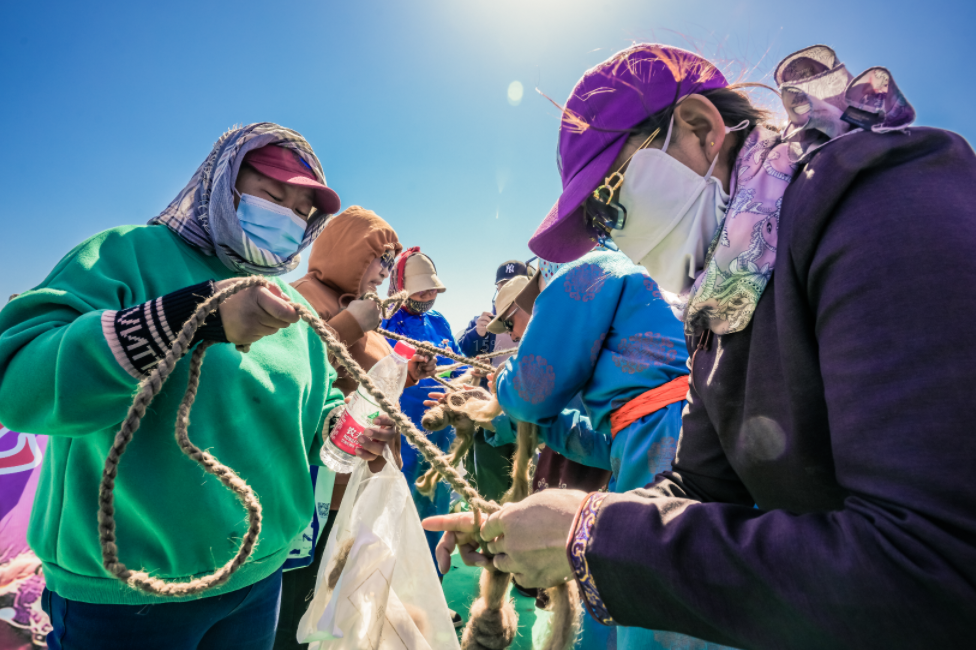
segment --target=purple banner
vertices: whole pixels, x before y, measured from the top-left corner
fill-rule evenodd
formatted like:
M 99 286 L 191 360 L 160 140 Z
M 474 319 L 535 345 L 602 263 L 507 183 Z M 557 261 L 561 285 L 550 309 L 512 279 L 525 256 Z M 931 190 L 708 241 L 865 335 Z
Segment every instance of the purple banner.
M 41 461 L 46 442 L 43 436 L 14 432 L 0 425 L 0 650 L 26 650 L 46 647 L 45 636 L 51 630 L 48 618 L 41 608 L 41 596 L 44 586 L 41 563 L 27 545 L 26 534 L 35 493 Z

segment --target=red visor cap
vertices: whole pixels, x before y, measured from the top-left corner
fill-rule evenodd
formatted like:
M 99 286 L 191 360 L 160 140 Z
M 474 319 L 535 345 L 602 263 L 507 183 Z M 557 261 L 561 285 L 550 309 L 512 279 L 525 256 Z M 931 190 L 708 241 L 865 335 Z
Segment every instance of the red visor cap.
M 316 209 L 327 214 L 338 214 L 341 204 L 338 194 L 326 185 L 319 181 L 307 163 L 291 150 L 277 145 L 268 145 L 248 152 L 243 160 L 261 173 L 277 181 L 294 186 L 308 187 L 314 190 L 314 198 L 313 203 Z

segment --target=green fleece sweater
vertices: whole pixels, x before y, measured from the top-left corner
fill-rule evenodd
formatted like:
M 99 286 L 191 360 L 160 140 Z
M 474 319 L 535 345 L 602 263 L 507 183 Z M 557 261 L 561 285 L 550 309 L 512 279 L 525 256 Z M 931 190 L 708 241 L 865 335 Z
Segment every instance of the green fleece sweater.
M 113 329 L 113 318 L 121 310 L 141 304 L 158 305 L 156 299 L 200 283 L 235 276 L 217 258 L 204 255 L 163 226 L 127 226 L 104 231 L 72 250 L 40 285 L 14 299 L 0 311 L 0 422 L 14 430 L 51 436 L 43 462 L 28 534 L 29 544 L 42 561 L 48 588 L 65 598 L 91 603 L 140 604 L 163 602 L 159 598 L 136 591 L 110 576 L 102 567 L 96 520 L 98 487 L 106 454 L 138 388 L 140 374 L 120 351 L 137 346 Z M 324 414 L 344 398 L 333 386 L 336 371 L 328 364 L 325 345 L 303 321 L 253 344 L 246 355 L 228 343 L 213 345 L 207 353 L 189 429 L 191 439 L 241 475 L 255 490 L 263 506 L 262 530 L 252 558 L 224 585 L 203 594 L 208 597 L 246 587 L 274 573 L 284 562 L 291 540 L 305 528 L 314 506 L 307 459 L 317 459 Z M 174 438 L 175 415 L 187 383 L 189 355 L 184 356 L 150 407 L 121 461 L 114 495 L 120 560 L 128 566 L 168 580 L 183 580 L 212 571 L 229 560 L 246 530 L 245 513 L 235 497 L 179 451 Z M 277 285 L 294 301 L 307 304 L 297 292 L 280 280 Z

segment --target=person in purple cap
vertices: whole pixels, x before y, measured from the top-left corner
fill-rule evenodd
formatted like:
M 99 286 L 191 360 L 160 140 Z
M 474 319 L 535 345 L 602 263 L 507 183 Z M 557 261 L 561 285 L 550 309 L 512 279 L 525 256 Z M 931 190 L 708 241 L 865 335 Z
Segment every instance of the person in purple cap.
M 564 192 L 529 243 L 534 253 L 556 261 L 576 259 L 601 240 L 614 243 L 664 288 L 685 329 L 691 369 L 687 409 L 673 467 L 644 488 L 621 494 L 545 491 L 487 517 L 480 531 L 495 565 L 527 586 L 550 586 L 575 577 L 591 615 L 608 624 L 670 630 L 741 648 L 960 648 L 972 645 L 970 621 L 976 620 L 976 439 L 973 435 L 976 340 L 943 334 L 947 323 L 976 320 L 976 261 L 971 189 L 976 183 L 976 156 L 962 137 L 939 129 L 908 127 L 916 116 L 888 70 L 875 67 L 853 77 L 828 47 L 814 46 L 788 56 L 774 74 L 789 121 L 779 131 L 706 60 L 677 48 L 643 44 L 624 51 L 586 73 L 567 101 L 558 142 Z M 473 518 L 459 514 L 452 526 L 463 534 L 469 562 L 491 561 L 474 553 Z M 922 300 L 949 293 L 951 301 L 923 304 Z

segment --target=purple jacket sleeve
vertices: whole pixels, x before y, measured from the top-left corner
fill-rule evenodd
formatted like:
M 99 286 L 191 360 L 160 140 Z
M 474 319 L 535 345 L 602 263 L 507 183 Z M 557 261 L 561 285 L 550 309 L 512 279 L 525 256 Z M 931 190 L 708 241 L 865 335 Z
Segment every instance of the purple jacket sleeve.
M 976 182 L 976 158 L 960 137 L 928 129 L 912 129 L 911 135 L 876 136 L 868 133 L 828 147 L 803 171 L 784 208 L 779 254 L 774 275 L 778 342 L 752 340 L 751 346 L 774 345 L 769 367 L 743 367 L 739 381 L 748 382 L 778 363 L 787 379 L 803 340 L 785 340 L 784 331 L 798 322 L 811 332 L 810 350 L 823 384 L 815 396 L 825 402 L 827 426 L 812 432 L 832 453 L 836 483 L 844 494 L 836 509 L 802 511 L 754 509 L 736 466 L 722 459 L 734 453 L 715 432 L 722 428 L 722 410 L 705 411 L 693 390 L 674 470 L 648 488 L 604 498 L 596 515 L 585 553 L 601 601 L 617 624 L 681 632 L 738 647 L 775 649 L 973 647 L 972 621 L 976 619 L 976 398 L 976 339 L 966 330 L 976 319 L 976 227 L 970 191 Z M 905 144 L 876 152 L 876 162 L 859 161 L 881 136 Z M 777 396 L 787 400 L 809 388 L 786 381 Z M 834 207 L 821 216 L 812 213 L 826 200 Z M 792 431 L 804 431 L 800 419 Z

